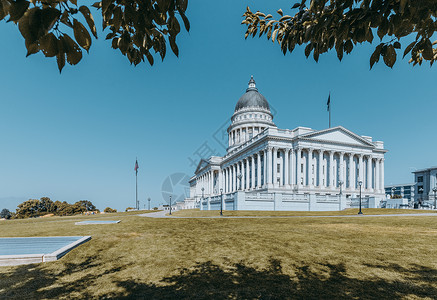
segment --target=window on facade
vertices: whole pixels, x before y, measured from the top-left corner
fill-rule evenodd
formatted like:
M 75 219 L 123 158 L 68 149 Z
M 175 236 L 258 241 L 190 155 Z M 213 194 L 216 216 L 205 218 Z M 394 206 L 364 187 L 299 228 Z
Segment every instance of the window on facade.
M 418 194 L 423 194 L 424 188 L 423 190 L 423 186 L 418 186 Z
M 277 154 L 277 158 L 280 158 L 280 152 L 278 150 Z
M 277 171 L 279 174 L 280 170 L 280 164 L 277 164 Z
M 301 183 L 303 186 L 303 177 L 301 177 Z
M 314 185 L 314 178 L 312 178 L 312 185 Z
M 419 182 L 423 182 L 423 176 L 418 176 L 417 181 Z
M 325 166 L 323 166 L 323 172 L 321 173 L 325 174 Z
M 312 165 L 312 174 L 314 174 L 314 165 Z
M 301 165 L 301 172 L 305 171 L 304 170 L 304 167 L 302 163 Z

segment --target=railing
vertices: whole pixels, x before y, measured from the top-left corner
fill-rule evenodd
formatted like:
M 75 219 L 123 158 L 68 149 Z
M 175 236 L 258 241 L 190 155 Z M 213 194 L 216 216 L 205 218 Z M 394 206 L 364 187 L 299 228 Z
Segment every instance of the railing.
M 260 194 L 247 194 L 246 193 L 245 200 L 252 201 L 270 201 L 274 200 L 274 195 L 272 194 L 267 193 L 264 193 Z
M 287 202 L 293 202 L 291 201 L 300 202 L 308 202 L 309 200 L 309 195 L 307 194 L 290 194 L 292 195 L 283 194 L 282 197 L 282 201 Z

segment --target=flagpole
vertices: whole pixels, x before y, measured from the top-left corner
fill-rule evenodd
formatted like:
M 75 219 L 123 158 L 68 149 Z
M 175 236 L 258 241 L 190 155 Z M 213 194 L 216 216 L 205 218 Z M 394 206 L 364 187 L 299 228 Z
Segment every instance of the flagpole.
M 138 196 L 137 179 L 138 170 L 138 166 L 137 157 L 136 160 L 135 164 L 136 180 L 136 207 L 138 211 L 139 209 Z
M 138 196 L 137 181 L 137 173 L 138 173 L 136 170 L 136 206 L 137 210 L 139 210 L 138 205 Z
M 330 91 L 329 94 L 327 103 L 327 107 L 329 114 L 329 128 L 331 128 L 331 106 L 330 101 L 331 103 L 330 98 Z

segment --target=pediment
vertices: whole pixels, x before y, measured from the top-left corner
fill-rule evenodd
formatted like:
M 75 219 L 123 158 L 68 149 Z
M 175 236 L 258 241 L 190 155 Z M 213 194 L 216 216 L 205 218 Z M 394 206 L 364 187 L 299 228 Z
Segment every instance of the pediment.
M 339 127 L 331 128 L 325 130 L 313 132 L 302 136 L 301 137 L 306 139 L 336 143 L 351 145 L 370 147 L 374 147 L 374 144 L 362 137 L 340 126 Z
M 196 174 L 205 167 L 209 165 L 209 162 L 207 160 L 203 159 L 201 159 L 196 169 L 195 174 Z

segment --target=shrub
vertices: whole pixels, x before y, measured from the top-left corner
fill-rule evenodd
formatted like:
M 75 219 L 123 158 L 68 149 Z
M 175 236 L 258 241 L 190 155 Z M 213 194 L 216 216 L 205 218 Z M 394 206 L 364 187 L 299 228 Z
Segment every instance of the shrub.
M 115 209 L 113 209 L 109 207 L 106 207 L 104 210 L 105 213 L 115 213 L 118 211 Z
M 9 219 L 10 219 L 12 215 L 10 211 L 9 210 L 5 208 L 6 209 L 3 209 L 0 213 L 0 218 Z

